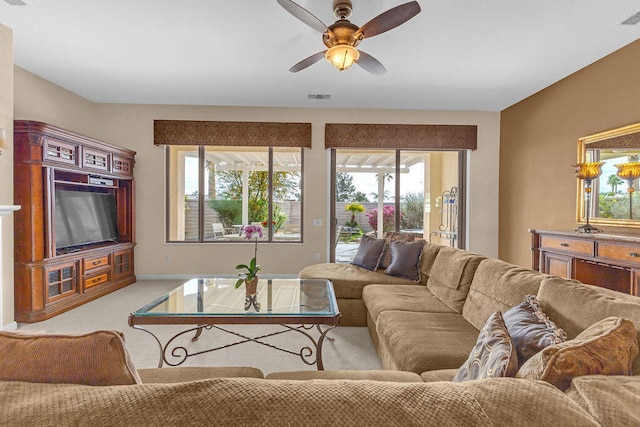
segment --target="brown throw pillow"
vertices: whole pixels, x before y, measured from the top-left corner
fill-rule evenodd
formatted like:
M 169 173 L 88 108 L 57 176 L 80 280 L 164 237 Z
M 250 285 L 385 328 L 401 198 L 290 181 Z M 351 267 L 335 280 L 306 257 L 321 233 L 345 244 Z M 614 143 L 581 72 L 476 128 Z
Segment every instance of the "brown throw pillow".
M 403 242 L 412 242 L 416 239 L 414 234 L 399 232 L 386 232 L 384 235 L 385 242 L 386 242 L 378 268 L 382 269 L 386 269 L 390 265 L 391 261 L 391 255 L 390 242 L 394 241 Z
M 381 256 L 385 243 L 385 239 L 376 239 L 366 235 L 363 235 L 359 246 L 357 252 L 352 261 L 351 264 L 364 268 L 371 271 L 375 271 L 378 267 L 379 260 Z
M 107 385 L 129 385 L 142 383 L 125 347 L 123 335 L 114 331 L 102 330 L 83 334 L 22 334 L 6 332 L 0 332 L 0 380 L 45 383 L 62 383 L 100 386 Z
M 565 341 L 567 337 L 566 333 L 555 325 L 541 309 L 535 296 L 533 295 L 527 295 L 524 302 L 506 311 L 503 316 L 509 333 L 518 354 L 518 363 L 520 367 L 531 357 L 546 347 L 553 344 L 558 344 Z
M 532 357 L 521 367 L 516 376 L 520 378 L 543 380 L 548 382 L 563 390 L 569 388 L 572 378 L 585 375 L 631 375 L 633 361 L 639 354 L 638 341 L 634 325 L 630 320 L 618 317 L 609 317 L 594 324 L 578 335 L 575 339 L 549 346 Z
M 472 350 L 467 360 L 459 369 L 453 381 L 458 382 L 479 379 L 503 377 L 513 377 L 518 369 L 516 352 L 507 330 L 500 310 L 491 315 L 481 330 L 476 345 Z
M 415 281 L 420 281 L 420 259 L 424 245 L 424 241 L 406 242 L 390 241 L 391 255 L 391 263 L 385 271 L 385 274 L 401 277 Z

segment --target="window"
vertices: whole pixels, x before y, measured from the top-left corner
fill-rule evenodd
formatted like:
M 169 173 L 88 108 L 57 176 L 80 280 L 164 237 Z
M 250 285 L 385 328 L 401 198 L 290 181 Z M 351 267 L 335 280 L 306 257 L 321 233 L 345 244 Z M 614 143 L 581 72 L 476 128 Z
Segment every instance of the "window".
M 262 225 L 264 232 L 262 241 L 279 242 L 302 242 L 302 180 L 303 148 L 284 147 L 177 146 L 167 146 L 167 214 L 167 242 L 247 242 L 240 233 L 244 224 Z
M 334 232 L 335 236 L 334 260 L 338 262 L 350 262 L 357 251 L 361 235 L 368 233 L 374 236 L 380 236 L 389 231 L 401 231 L 414 234 L 417 238 L 448 246 L 462 247 L 462 211 L 459 207 L 462 193 L 461 188 L 464 181 L 461 177 L 465 158 L 465 150 L 433 151 L 378 149 L 333 149 L 332 154 L 332 170 L 334 186 L 333 218 L 336 225 Z

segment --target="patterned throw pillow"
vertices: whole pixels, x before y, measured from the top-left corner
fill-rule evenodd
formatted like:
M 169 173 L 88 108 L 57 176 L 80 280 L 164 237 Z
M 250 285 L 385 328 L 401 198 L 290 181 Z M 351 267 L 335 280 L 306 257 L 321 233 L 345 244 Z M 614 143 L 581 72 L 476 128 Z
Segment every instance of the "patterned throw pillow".
M 415 239 L 415 235 L 410 233 L 396 232 L 387 232 L 383 235 L 386 242 L 378 268 L 382 269 L 386 269 L 390 265 L 392 257 L 391 253 L 390 244 L 392 241 L 403 242 L 413 242 Z
M 631 375 L 633 360 L 639 355 L 638 340 L 634 325 L 630 320 L 618 317 L 609 317 L 594 324 L 582 332 L 574 339 L 547 347 L 529 359 L 517 372 L 516 377 L 521 378 L 543 380 L 552 384 L 561 390 L 566 390 L 570 385 L 573 378 L 584 375 Z
M 47 333 L 41 334 L 22 334 L 0 331 L 0 381 L 21 381 L 43 383 L 79 384 L 96 386 L 119 385 L 133 385 L 141 382 L 124 343 L 124 337 L 119 331 L 102 330 L 88 333 L 70 334 Z
M 567 337 L 566 333 L 555 325 L 541 309 L 535 295 L 527 295 L 524 302 L 506 311 L 503 316 L 509 333 L 518 354 L 518 363 L 520 367 L 531 357 L 549 345 L 558 344 L 565 341 Z
M 504 320 L 499 310 L 490 316 L 480 332 L 478 339 L 467 360 L 459 369 L 453 381 L 458 382 L 479 379 L 503 377 L 513 377 L 518 369 L 516 352 L 507 330 Z
M 392 257 L 391 264 L 385 269 L 385 274 L 404 278 L 415 281 L 420 281 L 420 259 L 424 245 L 424 241 L 405 242 L 391 241 L 390 245 Z
M 366 235 L 363 235 L 359 246 L 357 252 L 352 261 L 351 264 L 364 268 L 371 271 L 375 271 L 378 267 L 379 260 L 381 256 L 385 243 L 385 239 L 376 239 Z

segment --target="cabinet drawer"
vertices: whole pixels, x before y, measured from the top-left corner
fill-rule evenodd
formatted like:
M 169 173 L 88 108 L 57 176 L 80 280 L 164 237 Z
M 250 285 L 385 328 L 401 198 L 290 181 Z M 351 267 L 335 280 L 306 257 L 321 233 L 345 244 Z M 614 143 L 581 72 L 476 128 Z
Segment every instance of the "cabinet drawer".
M 560 237 L 544 236 L 540 236 L 540 243 L 541 247 L 552 249 L 563 252 L 582 254 L 589 256 L 594 256 L 594 242 L 585 240 Z
M 84 277 L 83 284 L 83 289 L 87 289 L 92 287 L 109 281 L 109 275 L 108 271 L 98 275 L 85 278 Z
M 110 265 L 109 258 L 108 254 L 104 256 L 99 258 L 87 259 L 84 260 L 84 272 L 104 266 Z
M 605 258 L 613 260 L 618 260 L 638 264 L 640 264 L 640 246 L 636 245 L 628 245 L 609 243 L 598 243 L 598 258 Z

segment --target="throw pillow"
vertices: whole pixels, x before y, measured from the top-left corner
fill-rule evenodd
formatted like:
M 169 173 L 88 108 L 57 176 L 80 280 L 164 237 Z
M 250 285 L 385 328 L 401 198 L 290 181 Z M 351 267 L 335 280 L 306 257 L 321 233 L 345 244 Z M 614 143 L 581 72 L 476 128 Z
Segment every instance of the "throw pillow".
M 544 380 L 554 385 L 561 390 L 565 390 L 570 386 L 572 378 L 585 375 L 631 375 L 633 360 L 639 355 L 638 340 L 634 325 L 630 320 L 618 317 L 609 317 L 594 324 L 578 335 L 575 339 L 549 346 L 532 357 L 521 367 L 516 376 L 520 378 Z
M 385 244 L 385 239 L 376 239 L 366 235 L 363 235 L 359 246 L 357 252 L 352 261 L 351 264 L 356 265 L 371 271 L 375 271 L 378 267 L 379 260 Z
M 565 341 L 567 337 L 566 333 L 555 325 L 541 309 L 535 295 L 527 295 L 524 302 L 506 311 L 503 316 L 509 333 L 517 352 L 519 366 L 521 366 L 532 356 L 546 347 L 553 344 L 558 344 Z
M 420 281 L 420 268 L 419 270 L 420 259 L 424 245 L 423 241 L 406 242 L 390 241 L 391 255 L 391 264 L 385 269 L 385 274 L 406 278 L 415 281 Z
M 458 382 L 479 379 L 503 377 L 513 377 L 518 369 L 516 352 L 507 330 L 503 317 L 499 310 L 491 315 L 481 330 L 475 346 L 470 353 L 469 357 L 459 369 L 453 381 Z
M 390 265 L 391 261 L 391 253 L 390 244 L 392 241 L 405 242 L 411 242 L 415 241 L 415 236 L 414 234 L 399 232 L 386 232 L 384 235 L 385 242 L 386 242 L 378 268 L 382 269 L 386 269 Z
M 0 331 L 0 380 L 9 381 L 21 381 L 43 383 L 63 383 L 101 386 L 112 385 L 129 385 L 141 383 L 137 372 L 124 345 L 124 338 L 119 332 L 102 330 L 83 334 L 20 334 Z

